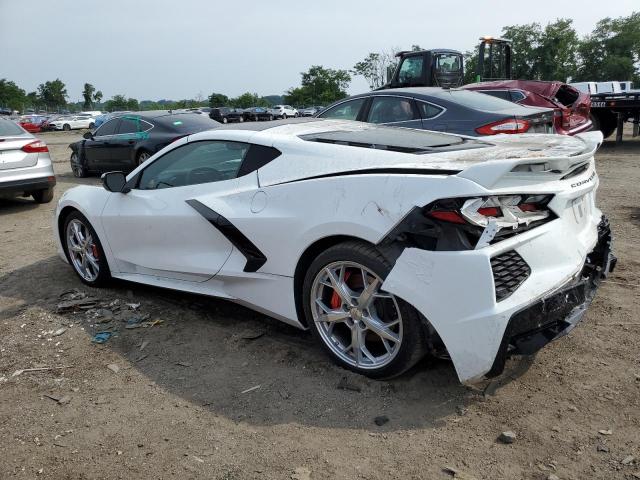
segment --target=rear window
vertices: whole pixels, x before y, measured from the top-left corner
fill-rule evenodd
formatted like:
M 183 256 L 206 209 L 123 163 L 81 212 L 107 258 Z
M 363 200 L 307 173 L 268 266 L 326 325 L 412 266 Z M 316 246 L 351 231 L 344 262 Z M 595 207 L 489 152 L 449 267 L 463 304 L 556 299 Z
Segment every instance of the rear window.
M 463 90 L 451 90 L 438 97 L 445 98 L 455 103 L 471 109 L 491 112 L 505 110 L 514 108 L 514 105 L 508 101 L 478 92 Z
M 20 135 L 24 134 L 24 130 L 13 122 L 8 120 L 0 119 L 0 136 Z
M 160 124 L 164 127 L 172 131 L 188 133 L 206 130 L 218 127 L 219 123 L 203 115 L 197 114 L 178 114 L 176 115 L 169 115 L 157 118 L 156 122 Z

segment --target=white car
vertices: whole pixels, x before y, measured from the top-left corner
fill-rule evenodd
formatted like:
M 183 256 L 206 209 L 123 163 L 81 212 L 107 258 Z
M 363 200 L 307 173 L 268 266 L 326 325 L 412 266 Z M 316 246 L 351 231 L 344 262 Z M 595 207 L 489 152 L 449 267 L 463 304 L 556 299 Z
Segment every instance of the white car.
M 337 364 L 375 378 L 387 378 L 406 371 L 426 353 L 450 357 L 461 381 L 469 384 L 501 373 L 508 355 L 532 353 L 571 330 L 584 314 L 600 281 L 615 265 L 608 223 L 594 203 L 598 179 L 593 155 L 603 139 L 598 131 L 572 137 L 556 135 L 504 135 L 481 140 L 436 132 L 392 128 L 348 121 L 307 119 L 287 122 L 227 126 L 177 139 L 130 173 L 112 172 L 103 175 L 103 187 L 84 185 L 67 190 L 57 206 L 57 240 L 62 258 L 71 263 L 83 283 L 102 286 L 111 277 L 232 300 L 311 332 Z
M 92 129 L 95 124 L 95 119 L 88 115 L 79 115 L 75 116 L 62 117 L 50 123 L 50 125 L 56 130 L 63 130 L 67 131 L 75 129 Z
M 273 115 L 275 119 L 276 118 L 282 118 L 282 119 L 298 117 L 300 113 L 296 109 L 288 105 L 276 105 L 268 109 L 268 113 Z

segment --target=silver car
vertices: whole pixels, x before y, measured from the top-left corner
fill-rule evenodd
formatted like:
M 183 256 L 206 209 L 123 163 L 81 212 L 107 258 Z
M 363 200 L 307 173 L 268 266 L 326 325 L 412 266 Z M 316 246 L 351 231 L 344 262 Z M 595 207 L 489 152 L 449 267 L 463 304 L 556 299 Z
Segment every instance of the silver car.
M 53 199 L 54 189 L 56 182 L 52 163 L 47 145 L 12 121 L 0 118 L 0 197 L 32 196 L 37 203 L 48 203 Z

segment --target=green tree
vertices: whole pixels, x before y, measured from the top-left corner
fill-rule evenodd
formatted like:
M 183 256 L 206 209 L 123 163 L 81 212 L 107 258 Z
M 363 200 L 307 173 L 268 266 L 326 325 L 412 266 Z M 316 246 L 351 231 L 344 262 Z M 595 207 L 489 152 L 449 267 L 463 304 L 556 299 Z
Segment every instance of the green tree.
M 512 40 L 512 77 L 516 79 L 536 79 L 538 74 L 538 49 L 541 43 L 542 29 L 539 23 L 531 23 L 531 24 L 507 26 L 502 29 L 502 37 Z
M 346 70 L 334 70 L 315 65 L 311 67 L 308 71 L 302 73 L 301 86 L 287 91 L 284 98 L 287 103 L 294 105 L 326 105 L 343 98 L 347 96 L 346 90 L 352 78 Z
M 568 77 L 575 76 L 578 65 L 578 54 L 579 38 L 573 26 L 573 21 L 570 19 L 559 19 L 554 22 L 547 25 L 542 33 L 536 54 L 537 60 L 537 78 L 544 80 L 555 80 L 566 81 Z
M 246 92 L 236 98 L 229 99 L 228 104 L 235 107 L 242 108 L 246 108 L 256 106 L 269 106 L 270 104 L 267 100 L 261 97 L 256 93 Z
M 388 82 L 397 65 L 398 61 L 396 54 L 398 51 L 395 47 L 388 51 L 376 53 L 369 53 L 365 59 L 355 64 L 351 71 L 352 75 L 358 75 L 363 76 L 368 83 L 371 89 L 379 88 Z M 412 51 L 417 51 L 422 49 L 417 45 L 412 45 Z
M 624 80 L 631 79 L 636 82 L 640 82 L 640 12 L 636 12 L 627 17 L 621 17 L 616 19 L 606 18 L 598 22 L 593 32 L 582 41 L 578 48 L 581 61 L 575 80 L 583 81 L 603 81 L 615 79 Z
M 0 79 L 0 107 L 9 108 L 13 110 L 22 110 L 27 100 L 25 91 L 19 87 L 14 82 L 4 79 Z
M 38 99 L 49 109 L 64 107 L 66 104 L 67 92 L 65 84 L 59 79 L 52 81 L 48 81 L 38 86 Z
M 125 95 L 118 94 L 114 96 L 104 104 L 107 111 L 117 111 L 128 110 L 135 111 L 139 110 L 139 103 L 137 99 L 131 98 L 127 99 Z
M 102 92 L 98 90 L 93 95 L 93 99 L 96 104 L 99 104 L 101 101 L 103 97 L 103 93 Z
M 84 99 L 83 107 L 85 110 L 89 110 L 92 106 L 93 95 L 95 91 L 95 87 L 91 84 L 89 83 L 85 83 L 82 95 Z
M 209 97 L 209 106 L 213 108 L 218 107 L 226 106 L 228 104 L 229 100 L 229 99 L 226 95 L 213 92 Z

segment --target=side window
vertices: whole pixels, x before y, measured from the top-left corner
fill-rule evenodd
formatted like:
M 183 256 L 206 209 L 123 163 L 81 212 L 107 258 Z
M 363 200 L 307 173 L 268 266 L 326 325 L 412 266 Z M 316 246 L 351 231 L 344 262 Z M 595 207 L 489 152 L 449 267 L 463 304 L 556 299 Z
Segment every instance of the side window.
M 138 127 L 139 121 L 134 119 L 130 118 L 123 117 L 118 128 L 118 134 L 129 134 L 138 132 Z
M 401 83 L 406 83 L 411 84 L 416 83 L 420 81 L 422 77 L 423 67 L 423 56 L 414 56 L 405 58 L 401 66 L 398 77 L 398 81 Z
M 159 158 L 143 170 L 140 179 L 138 188 L 144 190 L 167 188 L 222 181 L 236 178 L 241 165 L 250 145 L 244 143 L 221 141 L 199 141 L 186 144 L 174 149 Z
M 525 94 L 520 91 L 516 90 L 512 90 L 510 91 L 511 95 L 511 101 L 514 102 L 519 102 L 525 98 L 526 97 Z
M 441 113 L 444 109 L 435 105 L 429 103 L 418 101 L 418 104 L 421 116 L 423 120 L 430 119 L 435 117 Z
M 116 128 L 120 119 L 113 119 L 106 122 L 99 127 L 94 136 L 105 136 L 114 135 L 116 132 Z
M 358 114 L 366 99 L 363 97 L 342 103 L 321 113 L 319 117 L 323 118 L 349 120 L 356 120 Z
M 413 102 L 411 99 L 387 96 L 374 97 L 367 121 L 376 124 L 400 122 L 420 119 L 413 106 Z
M 153 126 L 153 125 L 145 121 L 141 120 L 140 121 L 138 126 L 139 130 L 139 131 L 144 132 L 149 130 L 154 127 Z

